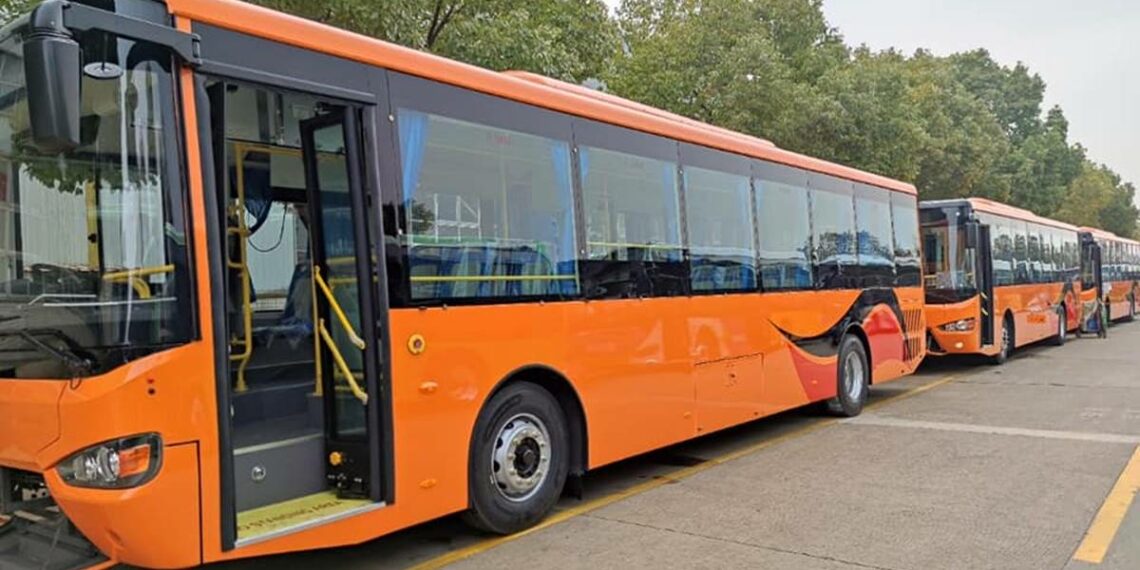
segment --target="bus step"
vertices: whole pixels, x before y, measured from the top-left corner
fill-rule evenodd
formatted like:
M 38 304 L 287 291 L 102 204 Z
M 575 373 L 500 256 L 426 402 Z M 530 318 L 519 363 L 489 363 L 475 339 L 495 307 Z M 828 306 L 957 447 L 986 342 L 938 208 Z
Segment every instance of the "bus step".
M 234 460 L 236 484 L 236 505 L 239 512 L 325 491 L 328 486 L 326 479 L 325 441 L 323 431 L 318 431 L 236 449 Z
M 46 509 L 41 511 L 17 513 L 0 526 L 0 570 L 79 570 L 107 560 L 62 514 Z

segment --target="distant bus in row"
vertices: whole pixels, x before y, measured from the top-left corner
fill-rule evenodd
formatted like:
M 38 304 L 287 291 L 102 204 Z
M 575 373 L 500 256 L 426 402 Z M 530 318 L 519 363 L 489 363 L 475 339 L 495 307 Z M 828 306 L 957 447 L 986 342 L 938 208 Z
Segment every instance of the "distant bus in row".
M 975 354 L 989 357 L 996 363 L 1003 363 L 1016 348 L 1045 340 L 1062 345 L 1070 333 L 1093 330 L 1105 320 L 1134 317 L 1140 272 L 1140 243 L 1096 229 L 1082 228 L 1033 214 L 1026 210 L 980 198 L 920 202 L 920 216 L 923 240 L 929 354 Z

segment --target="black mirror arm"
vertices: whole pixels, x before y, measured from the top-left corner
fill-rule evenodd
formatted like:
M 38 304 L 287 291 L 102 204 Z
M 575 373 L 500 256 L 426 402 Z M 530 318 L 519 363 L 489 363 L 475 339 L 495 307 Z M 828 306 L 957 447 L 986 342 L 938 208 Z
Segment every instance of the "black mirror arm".
M 102 31 L 124 38 L 151 43 L 167 47 L 183 61 L 194 66 L 202 65 L 199 35 L 180 31 L 174 28 L 64 0 L 49 0 L 38 7 L 33 14 L 29 27 L 36 33 L 50 33 L 71 36 L 73 31 Z

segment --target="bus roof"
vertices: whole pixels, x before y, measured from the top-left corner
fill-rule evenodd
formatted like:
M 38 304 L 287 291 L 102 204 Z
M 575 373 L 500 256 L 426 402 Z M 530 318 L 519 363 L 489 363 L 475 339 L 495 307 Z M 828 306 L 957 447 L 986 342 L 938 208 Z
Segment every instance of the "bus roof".
M 1075 232 L 1082 231 L 1077 226 L 1056 220 L 1040 216 L 1028 210 L 984 198 L 970 197 L 972 198 L 953 199 L 921 202 L 919 207 L 937 207 L 947 205 L 968 205 L 976 211 L 1018 220 L 1040 224 Z
M 1140 244 L 1138 241 L 1131 239 L 1122 237 L 1110 232 L 1098 228 L 1088 227 L 1081 227 L 1080 231 L 1091 234 L 1094 238 L 1131 244 Z
M 199 22 L 404 73 L 454 85 L 520 102 L 687 142 L 835 176 L 916 196 L 916 188 L 910 184 L 778 148 L 771 142 L 702 123 L 611 95 L 590 92 L 586 89 L 530 74 L 495 72 L 235 0 L 166 0 L 172 14 Z

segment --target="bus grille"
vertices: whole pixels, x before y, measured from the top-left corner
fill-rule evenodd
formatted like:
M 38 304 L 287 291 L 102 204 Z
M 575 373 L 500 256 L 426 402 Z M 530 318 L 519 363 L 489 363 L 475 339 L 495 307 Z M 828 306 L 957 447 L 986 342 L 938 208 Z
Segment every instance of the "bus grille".
M 925 338 L 925 327 L 922 309 L 903 310 L 904 321 L 903 325 L 904 331 L 904 360 L 909 363 L 922 357 L 924 351 L 923 346 Z

